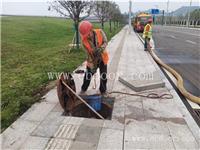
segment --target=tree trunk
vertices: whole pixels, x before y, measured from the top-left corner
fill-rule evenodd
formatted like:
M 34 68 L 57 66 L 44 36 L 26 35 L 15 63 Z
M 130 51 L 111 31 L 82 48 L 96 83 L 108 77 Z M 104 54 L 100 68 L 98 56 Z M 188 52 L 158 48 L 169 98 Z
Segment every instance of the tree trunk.
M 114 21 L 114 29 L 116 29 L 116 21 Z
M 110 32 L 111 34 L 112 30 L 111 23 L 111 19 L 109 19 Z
M 101 20 L 101 26 L 103 30 L 104 28 L 104 22 L 105 21 Z
M 73 23 L 75 24 L 75 28 L 76 40 L 76 48 L 79 49 L 79 42 L 80 44 L 79 39 L 79 30 L 78 29 L 79 23 L 80 22 L 76 21 Z

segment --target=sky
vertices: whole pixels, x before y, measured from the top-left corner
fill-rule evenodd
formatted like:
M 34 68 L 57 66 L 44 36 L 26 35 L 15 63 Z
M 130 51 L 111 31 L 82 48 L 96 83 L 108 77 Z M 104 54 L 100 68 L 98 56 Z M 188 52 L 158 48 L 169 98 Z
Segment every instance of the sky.
M 0 13 L 2 14 L 17 15 L 46 16 L 59 16 L 59 14 L 57 12 L 53 11 L 48 11 L 49 2 L 48 4 L 47 0 L 28 0 L 30 1 L 24 0 L 2 0 L 2 8 Z M 167 2 L 168 0 L 132 0 L 132 12 L 136 12 L 150 9 L 155 8 L 161 9 L 166 11 L 167 7 Z M 169 0 L 169 11 L 173 11 L 181 7 L 182 6 L 189 6 L 191 0 Z M 129 6 L 129 1 L 127 0 L 113 0 L 119 5 L 121 12 L 128 12 Z M 199 6 L 199 0 L 192 0 L 192 6 Z

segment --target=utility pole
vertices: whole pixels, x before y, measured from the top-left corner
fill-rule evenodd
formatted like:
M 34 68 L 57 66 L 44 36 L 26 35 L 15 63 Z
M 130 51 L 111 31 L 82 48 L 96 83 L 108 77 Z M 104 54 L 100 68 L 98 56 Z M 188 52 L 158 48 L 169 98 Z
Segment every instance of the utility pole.
M 167 2 L 167 10 L 166 14 L 168 15 L 169 5 L 169 0 Z M 167 24 L 166 21 L 167 23 L 167 18 L 169 17 L 165 17 L 165 25 Z
M 131 31 L 131 17 L 132 13 L 131 12 L 132 4 L 131 0 L 129 0 L 129 27 Z
M 164 9 L 162 12 L 162 27 L 164 24 Z
M 187 24 L 188 28 L 190 24 L 190 10 L 192 2 L 192 0 L 190 0 L 190 5 L 188 11 L 188 15 Z

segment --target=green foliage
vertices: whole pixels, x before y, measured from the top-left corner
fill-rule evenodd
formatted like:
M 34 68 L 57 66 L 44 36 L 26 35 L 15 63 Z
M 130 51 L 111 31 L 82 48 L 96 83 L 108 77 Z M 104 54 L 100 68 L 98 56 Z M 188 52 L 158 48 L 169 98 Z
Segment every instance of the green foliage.
M 84 52 L 75 50 L 68 54 L 68 50 L 67 46 L 71 41 L 73 37 L 72 22 L 68 20 L 54 18 L 34 17 L 3 17 L 2 20 L 2 101 L 1 105 L 2 109 L 1 115 L 2 117 L 2 128 L 5 128 L 12 122 L 22 113 L 34 103 L 40 99 L 40 95 L 36 94 L 42 91 L 42 90 L 46 85 L 49 81 L 47 73 L 50 72 L 54 72 L 71 71 L 74 69 L 84 60 L 85 56 Z
M 109 23 L 107 22 L 106 21 L 105 25 L 104 29 L 103 29 L 106 34 L 108 41 L 117 33 L 121 30 L 122 26 L 121 25 L 111 32 L 110 33 L 109 27 Z M 101 24 L 99 23 L 94 23 L 93 26 L 94 24 L 94 28 L 101 28 Z M 113 26 L 114 28 L 114 25 Z
M 40 100 L 41 96 L 44 94 L 44 90 L 46 86 L 50 81 L 47 74 L 49 72 L 55 72 L 72 71 L 83 62 L 86 57 L 84 51 L 75 49 L 68 53 L 68 46 L 71 42 L 74 34 L 73 27 L 73 22 L 69 20 L 57 18 L 37 17 L 2 17 L 2 50 L 1 54 L 2 72 L 2 88 L 1 113 L 2 131 L 6 128 L 24 112 L 34 103 Z M 109 33 L 109 27 L 107 24 L 105 27 L 105 32 L 108 33 L 108 39 L 110 39 L 119 29 L 112 33 Z M 94 25 L 98 28 L 98 23 Z
M 190 16 L 191 20 L 196 20 L 196 21 L 200 19 L 200 9 L 195 9 L 195 10 L 191 12 Z

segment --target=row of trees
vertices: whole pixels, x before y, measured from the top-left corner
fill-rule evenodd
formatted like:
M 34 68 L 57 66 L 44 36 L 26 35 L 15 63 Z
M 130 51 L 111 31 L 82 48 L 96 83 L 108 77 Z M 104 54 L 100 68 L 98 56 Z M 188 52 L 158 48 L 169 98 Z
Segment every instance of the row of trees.
M 196 9 L 190 13 L 190 20 L 196 20 L 194 21 L 200 20 L 200 9 Z M 187 15 L 185 16 L 187 19 L 188 15 L 188 12 Z
M 114 22 L 115 25 L 122 21 L 124 21 L 124 19 L 123 15 L 122 15 L 118 5 L 114 2 L 108 1 L 75 1 L 61 0 L 57 0 L 50 3 L 49 11 L 52 7 L 52 9 L 57 11 L 60 14 L 65 17 L 70 18 L 73 20 L 75 28 L 76 34 L 76 44 L 78 49 L 79 47 L 79 36 L 78 27 L 80 22 L 88 17 L 92 14 L 97 17 L 101 24 L 102 29 L 104 29 L 104 23 L 108 21 L 109 21 L 110 31 L 111 33 L 112 31 L 112 27 L 111 22 Z
M 164 19 L 164 16 L 160 16 L 156 17 L 156 23 L 161 24 L 165 23 L 164 22 L 165 19 L 167 22 L 167 24 L 180 24 L 187 25 L 188 17 L 188 13 L 185 15 L 181 15 L 177 16 L 173 15 L 173 12 L 171 12 L 167 17 L 166 15 Z M 190 13 L 190 16 L 189 23 L 193 23 L 195 25 L 199 25 L 200 21 L 200 9 L 196 9 Z

